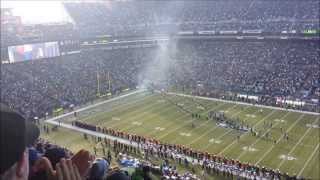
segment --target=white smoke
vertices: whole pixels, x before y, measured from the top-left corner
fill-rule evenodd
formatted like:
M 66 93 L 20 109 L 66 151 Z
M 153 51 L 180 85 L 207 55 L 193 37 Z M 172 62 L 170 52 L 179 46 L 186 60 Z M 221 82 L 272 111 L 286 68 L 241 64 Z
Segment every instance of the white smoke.
M 152 59 L 146 64 L 144 68 L 139 75 L 139 88 L 147 88 L 151 86 L 151 85 L 155 85 L 162 88 L 167 88 L 170 76 L 170 75 L 174 69 L 175 61 L 175 57 L 177 49 L 176 47 L 177 43 L 177 40 L 168 38 L 168 41 L 164 41 L 158 42 L 158 46 L 156 51 Z M 165 3 L 161 2 L 164 7 L 170 12 L 170 16 L 165 17 L 166 23 L 171 24 L 175 24 L 177 25 L 171 26 L 170 32 L 179 32 L 179 27 L 176 23 L 176 17 L 180 17 L 178 12 L 181 10 L 183 3 L 174 1 L 172 2 L 169 1 Z M 153 32 L 157 32 L 159 30 L 154 28 Z M 163 23 L 163 18 L 162 21 Z
M 153 85 L 159 86 L 163 88 L 167 88 L 171 72 L 172 71 L 174 66 L 175 60 L 176 59 L 172 56 L 176 54 L 176 44 L 174 40 L 168 40 L 170 41 L 159 44 L 153 58 L 148 62 L 142 71 L 139 76 L 139 87 L 142 88 L 147 88 Z

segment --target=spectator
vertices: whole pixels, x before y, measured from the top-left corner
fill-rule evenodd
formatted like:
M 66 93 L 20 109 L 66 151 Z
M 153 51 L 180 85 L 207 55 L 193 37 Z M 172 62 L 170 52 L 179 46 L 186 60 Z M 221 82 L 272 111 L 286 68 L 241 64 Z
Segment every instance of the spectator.
M 0 106 L 1 119 L 0 117 L 1 125 L 1 168 L 0 173 L 1 179 L 11 180 L 16 179 L 28 179 L 29 171 L 29 153 L 27 147 L 33 144 L 39 136 L 40 131 L 35 125 L 25 120 L 21 115 L 1 103 Z

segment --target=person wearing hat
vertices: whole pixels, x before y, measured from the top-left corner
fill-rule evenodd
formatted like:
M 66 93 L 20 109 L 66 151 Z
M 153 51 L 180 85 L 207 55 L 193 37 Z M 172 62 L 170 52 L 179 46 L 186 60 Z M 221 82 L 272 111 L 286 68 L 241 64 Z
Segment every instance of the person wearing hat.
M 40 132 L 37 126 L 28 121 L 19 114 L 0 102 L 0 139 L 1 143 L 0 150 L 1 148 L 0 167 L 0 180 L 27 180 L 29 177 L 29 157 L 30 147 L 35 143 L 39 136 Z M 47 157 L 38 157 L 34 159 L 33 165 L 30 169 L 36 171 L 43 170 L 46 172 L 48 180 L 81 180 L 87 173 L 91 165 L 90 165 L 93 158 L 88 151 L 81 150 L 70 159 L 65 159 L 63 155 L 60 157 L 59 161 L 54 166 Z M 54 154 L 60 151 L 50 152 Z
M 29 156 L 27 147 L 33 144 L 39 136 L 40 132 L 36 125 L 29 122 L 18 113 L 3 104 L 0 104 L 0 135 L 1 147 L 0 145 L 1 152 L 0 165 L 0 179 L 10 180 L 13 179 L 21 180 L 28 179 L 29 171 Z

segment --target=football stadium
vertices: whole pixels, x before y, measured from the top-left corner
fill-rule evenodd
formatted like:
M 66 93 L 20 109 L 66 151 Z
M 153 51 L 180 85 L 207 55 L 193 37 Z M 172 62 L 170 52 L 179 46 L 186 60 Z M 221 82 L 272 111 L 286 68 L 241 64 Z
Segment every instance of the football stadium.
M 320 180 L 320 87 L 319 2 L 315 0 L 281 0 L 265 1 L 261 0 L 167 1 L 114 0 L 110 1 L 1 1 L 1 179 L 60 180 L 131 180 L 155 179 L 210 180 L 246 179 L 257 180 Z

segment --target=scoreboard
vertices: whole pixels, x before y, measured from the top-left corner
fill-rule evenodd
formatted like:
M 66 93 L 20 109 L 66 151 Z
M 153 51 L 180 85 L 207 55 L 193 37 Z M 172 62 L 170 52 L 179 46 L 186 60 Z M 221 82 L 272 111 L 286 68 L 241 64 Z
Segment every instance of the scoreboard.
M 9 46 L 8 49 L 9 62 L 11 63 L 23 61 L 27 61 L 37 59 L 48 58 L 53 57 L 60 56 L 60 54 L 58 42 L 44 42 L 46 43 L 27 44 L 15 46 Z

